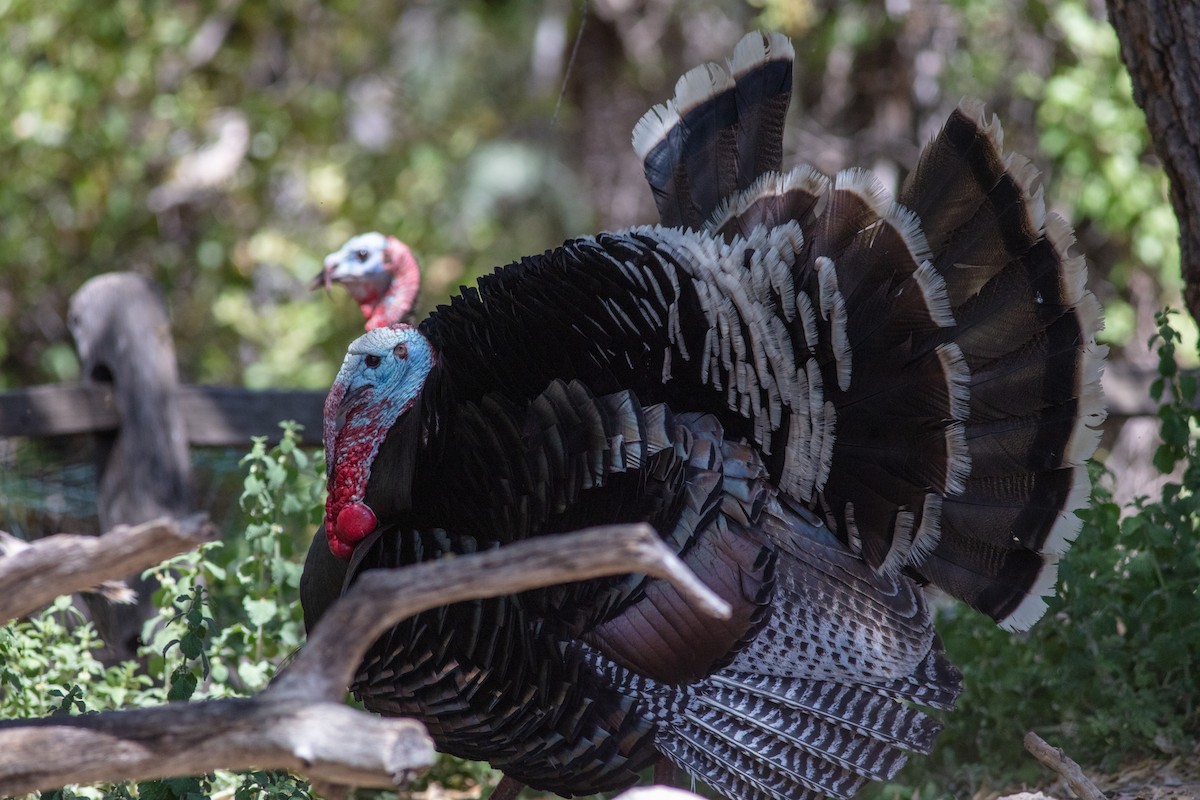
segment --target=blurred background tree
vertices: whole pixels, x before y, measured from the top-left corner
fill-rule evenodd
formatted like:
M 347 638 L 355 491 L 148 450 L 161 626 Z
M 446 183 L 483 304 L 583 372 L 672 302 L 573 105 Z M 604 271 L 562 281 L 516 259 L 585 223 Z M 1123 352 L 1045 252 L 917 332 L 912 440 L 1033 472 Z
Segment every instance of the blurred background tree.
M 347 297 L 308 294 L 302 284 L 319 270 L 321 258 L 355 231 L 393 232 L 414 246 L 427 272 L 427 308 L 483 271 L 577 234 L 654 219 L 653 206 L 628 143 L 631 126 L 650 103 L 664 99 L 681 69 L 725 54 L 747 27 L 781 28 L 798 42 L 799 80 L 787 156 L 811 161 L 827 171 L 862 163 L 897 181 L 950 108 L 964 95 L 981 96 L 1004 121 L 1010 144 L 1046 170 L 1048 201 L 1076 223 L 1108 316 L 1108 338 L 1150 364 L 1142 342 L 1153 330 L 1153 311 L 1180 292 L 1175 222 L 1100 1 L 1001 3 L 978 0 L 771 0 L 679 3 L 672 0 L 520 3 L 482 0 L 451 9 L 428 3 L 318 3 L 311 0 L 176 2 L 121 1 L 101 7 L 75 0 L 53 4 L 0 0 L 6 46 L 0 56 L 0 154 L 6 167 L 0 198 L 0 387 L 72 378 L 77 369 L 64 322 L 66 299 L 88 276 L 126 268 L 150 275 L 166 288 L 186 381 L 325 387 L 359 321 Z

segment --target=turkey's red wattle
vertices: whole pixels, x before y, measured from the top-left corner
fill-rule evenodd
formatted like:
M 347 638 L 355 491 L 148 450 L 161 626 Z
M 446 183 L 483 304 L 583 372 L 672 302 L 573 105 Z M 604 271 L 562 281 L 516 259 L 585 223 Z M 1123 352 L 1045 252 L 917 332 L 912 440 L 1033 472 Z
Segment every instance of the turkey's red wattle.
M 373 511 L 363 503 L 352 503 L 341 510 L 338 514 L 335 525 L 335 535 L 343 542 L 353 544 L 360 541 L 375 529 L 377 525 L 377 518 Z
M 409 318 L 417 301 L 421 278 L 418 264 L 409 247 L 394 236 L 388 236 L 387 241 L 386 269 L 392 278 L 383 296 L 373 296 L 368 300 L 360 300 L 360 307 L 366 319 L 365 328 L 371 330 L 403 322 Z
M 376 514 L 363 502 L 372 462 L 390 421 L 385 419 L 382 405 L 371 403 L 371 393 L 363 394 L 347 409 L 339 409 L 346 395 L 345 387 L 335 384 L 327 400 L 325 437 L 327 456 L 334 465 L 329 479 L 325 518 L 325 528 L 330 549 L 338 558 L 348 559 L 357 543 L 377 526 Z M 340 413 L 345 419 L 340 426 L 334 424 Z

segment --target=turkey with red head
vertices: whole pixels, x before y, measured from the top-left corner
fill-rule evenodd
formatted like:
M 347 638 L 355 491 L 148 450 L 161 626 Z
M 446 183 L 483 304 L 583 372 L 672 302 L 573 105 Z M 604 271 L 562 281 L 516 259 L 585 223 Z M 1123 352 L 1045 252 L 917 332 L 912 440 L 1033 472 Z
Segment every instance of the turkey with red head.
M 409 246 L 395 237 L 373 232 L 352 237 L 339 250 L 325 257 L 322 271 L 310 283 L 310 289 L 327 288 L 334 284 L 343 285 L 359 306 L 364 316 L 366 329 L 370 330 L 398 323 L 410 322 L 418 300 L 421 276 L 417 262 Z
M 923 152 L 894 201 L 866 170 L 847 170 L 829 179 L 807 165 L 780 172 L 783 123 L 791 91 L 793 47 L 778 33 L 744 37 L 726 67 L 707 64 L 680 79 L 673 100 L 648 112 L 633 133 L 663 224 L 582 237 L 494 271 L 420 323 L 373 329 L 352 344 L 327 400 L 325 437 L 329 491 L 324 528 L 311 548 L 302 590 L 308 626 L 357 574 L 609 523 L 648 522 L 696 573 L 734 607 L 726 622 L 701 618 L 668 583 L 640 576 L 595 580 L 440 608 L 404 622 L 373 644 L 352 688 L 368 709 L 421 719 L 442 751 L 490 762 L 517 783 L 570 796 L 630 786 L 648 764 L 674 764 L 729 799 L 850 797 L 868 781 L 890 778 L 911 753 L 928 753 L 939 726 L 926 710 L 951 708 L 962 687 L 934 632 L 922 586 L 930 583 L 1015 631 L 1041 617 L 1090 488 L 1086 467 L 1105 411 L 1097 382 L 1104 351 L 1094 341 L 1101 314 L 1066 222 L 1046 211 L 1029 162 L 1003 151 L 1000 127 L 975 103 L 962 103 Z

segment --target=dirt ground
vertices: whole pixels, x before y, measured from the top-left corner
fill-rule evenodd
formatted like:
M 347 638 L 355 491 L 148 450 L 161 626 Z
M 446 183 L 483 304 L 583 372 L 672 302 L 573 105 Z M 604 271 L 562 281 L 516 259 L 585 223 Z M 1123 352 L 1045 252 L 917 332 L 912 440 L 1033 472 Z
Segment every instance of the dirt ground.
M 1193 751 L 1168 758 L 1146 759 L 1135 763 L 1112 775 L 1102 775 L 1086 769 L 1084 771 L 1104 794 L 1107 800 L 1200 800 L 1200 742 Z M 1078 795 L 1061 780 L 1037 792 L 1025 792 L 1002 795 L 997 800 L 1078 800 Z

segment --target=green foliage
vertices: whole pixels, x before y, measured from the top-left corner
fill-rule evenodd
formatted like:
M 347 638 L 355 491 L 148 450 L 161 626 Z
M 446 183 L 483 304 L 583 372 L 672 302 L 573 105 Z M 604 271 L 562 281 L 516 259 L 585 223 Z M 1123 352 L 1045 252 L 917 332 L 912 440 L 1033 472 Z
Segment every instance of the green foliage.
M 94 629 L 64 596 L 44 612 L 0 628 L 0 718 L 30 718 L 63 713 L 90 713 L 109 709 L 154 706 L 165 702 L 248 695 L 260 691 L 303 640 L 303 626 L 297 596 L 302 554 L 298 546 L 309 539 L 320 510 L 320 459 L 298 447 L 299 426 L 286 422 L 280 442 L 272 448 L 258 438 L 242 462 L 246 472 L 241 504 L 245 514 L 245 539 L 227 543 L 213 543 L 174 558 L 149 571 L 160 583 L 154 599 L 160 614 L 146 623 L 140 655 L 146 667 L 132 661 L 105 668 L 94 656 L 100 645 Z M 240 798 L 308 798 L 307 785 L 286 773 L 258 771 L 239 775 L 219 773 L 81 790 L 65 789 L 45 797 L 159 800 L 205 800 L 218 794 Z
M 106 668 L 94 655 L 102 645 L 93 627 L 73 605 L 70 597 L 62 597 L 41 614 L 0 627 L 0 718 L 28 719 L 58 713 L 79 713 L 129 705 L 149 705 L 165 700 L 165 693 L 131 663 Z
M 968 796 L 981 787 L 999 788 L 1020 779 L 1036 781 L 1045 776 L 1022 748 L 1023 733 L 1032 729 L 1085 765 L 1112 769 L 1124 760 L 1190 746 L 1200 732 L 1200 616 L 1196 612 L 1200 588 L 1200 486 L 1195 377 L 1180 372 L 1175 361 L 1180 335 L 1165 312 L 1158 315 L 1159 329 L 1150 342 L 1158 345 L 1160 376 L 1151 391 L 1161 401 L 1162 440 L 1154 464 L 1167 475 L 1182 465 L 1181 477 L 1167 481 L 1158 499 L 1142 498 L 1122 511 L 1102 484 L 1100 467 L 1093 465 L 1094 493 L 1091 506 L 1079 512 L 1084 524 L 1075 544 L 1061 563 L 1058 592 L 1045 619 L 1026 634 L 1007 634 L 987 620 L 956 606 L 948 610 L 939 624 L 950 659 L 962 669 L 966 687 L 930 759 L 915 759 L 901 776 L 906 784 L 932 784 L 954 790 L 954 796 Z
M 340 293 L 312 295 L 303 284 L 320 270 L 321 259 L 353 233 L 376 229 L 401 235 L 423 259 L 428 300 L 437 301 L 451 282 L 587 229 L 589 211 L 552 151 L 531 137 L 524 143 L 501 143 L 501 133 L 519 129 L 531 114 L 546 120 L 558 84 L 531 92 L 526 77 L 534 14 L 496 13 L 477 3 L 460 9 L 384 2 L 328 3 L 294 0 L 265 4 L 123 0 L 98 6 L 82 1 L 0 0 L 5 43 L 0 56 L 0 150 L 6 169 L 0 199 L 0 387 L 73 378 L 78 370 L 64 324 L 67 298 L 88 276 L 128 268 L 151 276 L 165 288 L 183 368 L 198 382 L 317 387 L 327 385 L 360 322 L 354 303 Z M 180 166 L 190 157 L 223 140 L 232 166 L 191 177 Z
M 1151 397 L 1161 404 L 1158 414 L 1161 422 L 1161 443 L 1154 454 L 1154 466 L 1164 474 L 1171 474 L 1179 463 L 1185 464 L 1184 485 L 1195 486 L 1197 481 L 1196 470 L 1200 469 L 1194 457 L 1196 453 L 1193 433 L 1200 423 L 1200 410 L 1196 409 L 1197 377 L 1194 373 L 1182 373 L 1176 361 L 1176 351 L 1184 338 L 1172 324 L 1171 317 L 1173 310 L 1165 310 L 1156 316 L 1157 330 L 1150 340 L 1152 348 L 1157 343 L 1159 377 L 1152 382 L 1150 390 Z M 1165 395 L 1167 402 L 1162 402 Z
M 185 373 L 195 382 L 235 382 L 256 386 L 325 386 L 359 325 L 355 305 L 341 293 L 311 296 L 302 285 L 318 271 L 321 257 L 354 232 L 381 229 L 409 241 L 426 268 L 426 309 L 462 280 L 593 227 L 582 158 L 607 158 L 609 153 L 581 152 L 572 113 L 578 90 L 567 93 L 562 123 L 551 121 L 561 82 L 543 74 L 537 31 L 575 32 L 543 4 L 477 3 L 455 8 L 379 2 L 323 4 L 292 0 L 263 5 L 121 0 L 107 4 L 3 0 L 0 13 L 7 39 L 0 55 L 0 147 L 7 168 L 0 192 L 0 386 L 73 378 L 79 369 L 62 323 L 68 295 L 87 278 L 105 270 L 134 268 L 164 285 Z M 843 107 L 841 118 L 819 121 L 850 137 L 873 126 L 881 101 L 907 103 L 916 136 L 949 98 L 979 95 L 1002 114 L 1011 142 L 1048 171 L 1047 194 L 1090 232 L 1089 253 L 1119 283 L 1136 270 L 1146 270 L 1174 289 L 1179 281 L 1173 218 L 1112 33 L 1093 2 L 1028 0 L 1017 5 L 949 0 L 918 13 L 868 0 L 819 7 L 810 0 L 753 0 L 752 5 L 714 0 L 701 6 L 663 4 L 663 26 L 692 29 L 684 39 L 694 51 L 709 28 L 777 26 L 798 38 L 800 110 L 806 115 Z M 635 118 L 648 77 L 674 68 L 680 36 L 663 35 L 670 46 L 652 47 L 640 33 L 628 36 L 610 118 L 587 124 L 623 127 Z M 165 207 L 159 190 L 179 183 L 182 161 L 221 139 L 222 122 L 239 116 L 246 124 L 244 152 L 227 175 Z M 1132 308 L 1108 300 L 1111 337 L 1120 342 L 1132 332 Z M 586 59 L 576 66 L 575 82 L 588 82 Z

